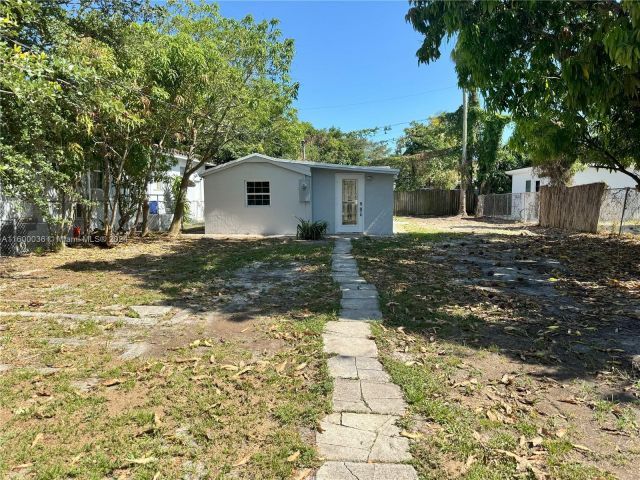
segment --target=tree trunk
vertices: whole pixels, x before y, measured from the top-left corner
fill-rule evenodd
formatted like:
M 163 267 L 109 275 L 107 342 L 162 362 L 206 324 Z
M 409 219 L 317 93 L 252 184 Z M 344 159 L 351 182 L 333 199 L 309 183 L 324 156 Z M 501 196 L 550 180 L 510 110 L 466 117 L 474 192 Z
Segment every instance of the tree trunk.
M 168 232 L 169 236 L 177 236 L 181 231 L 184 212 L 185 201 L 190 175 L 188 168 L 185 168 L 185 172 L 182 177 L 181 180 L 177 198 L 175 200 L 174 214 L 173 216 L 171 225 Z
M 110 193 L 109 162 L 106 156 L 105 156 L 103 164 L 103 219 L 102 219 L 105 241 L 108 243 L 111 233 L 110 225 L 109 221 L 110 201 Z
M 137 206 L 135 219 L 132 226 L 129 231 L 129 234 L 132 235 L 135 233 L 136 228 L 139 223 L 142 210 L 142 206 L 143 202 L 138 202 L 138 206 Z
M 148 217 L 149 215 L 149 204 L 148 197 L 145 195 L 142 206 L 142 219 L 141 236 L 146 237 L 149 233 Z
M 458 214 L 462 217 L 466 217 L 466 201 L 467 179 L 467 112 L 468 108 L 467 101 L 467 94 L 465 90 L 463 90 L 463 108 L 462 131 L 462 152 L 460 164 L 460 197 Z

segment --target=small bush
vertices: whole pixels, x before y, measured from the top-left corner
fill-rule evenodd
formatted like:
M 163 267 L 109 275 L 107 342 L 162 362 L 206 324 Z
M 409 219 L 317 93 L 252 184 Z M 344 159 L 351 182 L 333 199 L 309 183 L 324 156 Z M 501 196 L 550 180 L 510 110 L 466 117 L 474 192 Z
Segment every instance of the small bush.
M 297 228 L 296 238 L 306 240 L 318 240 L 322 238 L 326 232 L 328 226 L 327 222 L 323 221 L 317 221 L 313 222 L 298 218 L 299 222 Z

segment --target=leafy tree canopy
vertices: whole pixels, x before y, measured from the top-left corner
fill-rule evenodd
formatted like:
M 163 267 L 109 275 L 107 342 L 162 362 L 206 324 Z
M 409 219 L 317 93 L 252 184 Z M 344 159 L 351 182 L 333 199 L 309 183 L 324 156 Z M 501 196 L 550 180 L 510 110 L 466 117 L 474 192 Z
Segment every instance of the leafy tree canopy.
M 427 123 L 412 123 L 398 143 L 396 153 L 401 156 L 392 158 L 391 162 L 401 170 L 397 184 L 398 188 L 409 190 L 420 188 L 453 188 L 459 183 L 461 173 L 462 107 L 454 112 L 447 112 L 431 117 Z M 501 144 L 505 127 L 510 121 L 509 117 L 484 110 L 481 106 L 476 95 L 471 95 L 468 116 L 468 142 L 467 151 L 469 167 L 463 169 L 469 185 L 474 184 L 480 193 L 502 193 L 510 188 L 510 181 L 505 171 L 520 166 L 524 161 L 523 156 L 514 152 L 512 147 Z
M 306 155 L 307 160 L 330 163 L 342 163 L 354 165 L 366 164 L 380 160 L 388 155 L 389 150 L 385 142 L 372 141 L 371 136 L 378 132 L 378 128 L 360 130 L 345 132 L 338 128 L 332 127 L 325 129 L 317 129 L 306 123 L 305 127 Z
M 557 162 L 560 157 L 567 164 L 580 160 L 629 173 L 628 169 L 640 167 L 640 136 L 632 134 L 640 130 L 640 3 L 630 0 L 616 1 L 606 0 L 583 2 L 534 0 L 525 2 L 468 0 L 415 0 L 407 15 L 407 19 L 425 38 L 417 54 L 420 61 L 428 63 L 440 58 L 442 41 L 455 37 L 456 44 L 452 54 L 461 86 L 470 89 L 479 89 L 491 110 L 511 112 L 517 125 L 527 124 L 518 132 L 529 135 L 529 144 L 540 146 L 541 152 L 534 152 L 541 161 Z

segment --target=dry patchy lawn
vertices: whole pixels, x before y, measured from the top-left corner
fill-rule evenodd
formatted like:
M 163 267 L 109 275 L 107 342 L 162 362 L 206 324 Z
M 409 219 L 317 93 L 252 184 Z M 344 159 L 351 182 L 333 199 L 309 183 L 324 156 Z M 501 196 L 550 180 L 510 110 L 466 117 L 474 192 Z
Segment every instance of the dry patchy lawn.
M 405 232 L 392 239 L 360 239 L 353 247 L 364 277 L 379 288 L 385 319 L 374 331 L 384 362 L 394 380 L 402 386 L 411 405 L 411 415 L 405 419 L 407 429 L 414 432 L 413 453 L 422 478 L 508 479 L 637 479 L 640 460 L 640 383 L 631 360 L 640 353 L 640 240 L 555 232 L 518 225 L 455 219 L 400 219 L 398 227 Z
M 10 314 L 0 318 L 0 478 L 111 478 L 115 479 L 212 478 L 282 479 L 298 475 L 317 464 L 312 432 L 320 418 L 328 411 L 331 386 L 322 352 L 320 335 L 325 320 L 335 318 L 338 294 L 329 272 L 331 243 L 302 243 L 289 240 L 225 241 L 189 235 L 175 241 L 159 237 L 149 241 L 134 241 L 111 250 L 92 248 L 69 249 L 62 253 L 0 260 L 0 310 Z M 138 314 L 132 307 L 142 305 L 170 307 L 156 315 Z M 82 313 L 87 317 L 33 316 L 27 312 Z

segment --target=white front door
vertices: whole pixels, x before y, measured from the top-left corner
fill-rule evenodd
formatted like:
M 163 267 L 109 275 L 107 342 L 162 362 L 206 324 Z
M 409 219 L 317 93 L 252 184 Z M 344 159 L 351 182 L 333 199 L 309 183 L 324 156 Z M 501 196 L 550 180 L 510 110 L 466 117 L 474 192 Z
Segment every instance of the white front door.
M 364 222 L 364 174 L 336 174 L 336 199 L 335 203 L 336 207 L 336 233 L 359 233 L 363 232 Z

